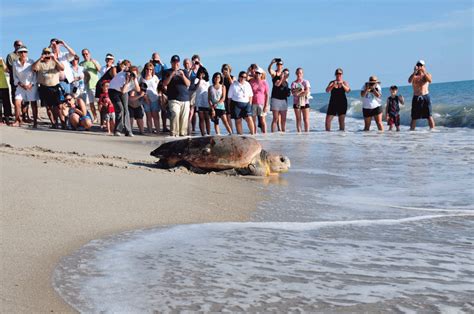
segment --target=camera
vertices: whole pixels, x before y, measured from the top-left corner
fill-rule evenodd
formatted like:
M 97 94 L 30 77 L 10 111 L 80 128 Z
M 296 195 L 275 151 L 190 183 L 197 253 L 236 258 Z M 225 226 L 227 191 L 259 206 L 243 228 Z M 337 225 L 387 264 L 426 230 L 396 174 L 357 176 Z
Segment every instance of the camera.
M 282 61 L 282 59 L 280 58 L 276 58 L 274 59 L 276 63 L 281 63 Z
M 131 79 L 135 79 L 136 77 L 136 76 L 134 72 L 129 72 L 130 76 Z

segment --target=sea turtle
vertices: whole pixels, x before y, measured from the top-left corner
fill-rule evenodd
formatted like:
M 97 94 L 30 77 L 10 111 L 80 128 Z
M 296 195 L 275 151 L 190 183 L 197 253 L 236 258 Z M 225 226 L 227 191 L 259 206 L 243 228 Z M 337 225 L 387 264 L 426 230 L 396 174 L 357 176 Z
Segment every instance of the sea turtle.
M 184 166 L 192 171 L 199 172 L 221 171 L 233 169 L 239 174 L 245 175 L 264 176 L 272 175 L 288 171 L 290 164 L 288 157 L 277 154 L 266 152 L 257 140 L 251 137 L 241 136 L 209 136 L 205 137 L 200 137 L 188 138 L 164 143 L 150 154 L 160 159 L 158 165 L 164 168 L 171 168 L 179 166 Z

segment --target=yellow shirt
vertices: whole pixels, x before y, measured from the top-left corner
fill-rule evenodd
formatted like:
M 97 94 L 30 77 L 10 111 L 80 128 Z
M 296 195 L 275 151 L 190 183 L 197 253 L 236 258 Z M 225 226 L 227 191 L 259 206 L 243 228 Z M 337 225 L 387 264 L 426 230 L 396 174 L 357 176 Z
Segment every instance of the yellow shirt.
M 8 84 L 6 79 L 5 70 L 2 63 L 0 63 L 0 89 L 6 89 L 8 88 Z
M 54 61 L 50 60 L 46 62 L 39 62 L 38 66 L 37 77 L 37 82 L 42 85 L 45 86 L 55 86 L 59 84 L 59 79 L 60 73 L 61 72 L 56 69 L 56 64 Z

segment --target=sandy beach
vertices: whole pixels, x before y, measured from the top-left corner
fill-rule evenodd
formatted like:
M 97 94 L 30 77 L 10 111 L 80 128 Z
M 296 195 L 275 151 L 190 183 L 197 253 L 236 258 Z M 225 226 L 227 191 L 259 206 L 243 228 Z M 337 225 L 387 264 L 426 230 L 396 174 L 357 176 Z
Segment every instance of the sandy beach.
M 148 154 L 164 137 L 146 136 L 130 138 L 106 136 L 102 133 L 51 130 L 44 126 L 35 131 L 27 127 L 17 128 L 0 126 L 1 140 L 1 253 L 2 266 L 1 283 L 1 313 L 74 312 L 56 293 L 51 284 L 51 274 L 61 257 L 70 254 L 91 240 L 124 231 L 161 225 L 225 221 L 247 221 L 258 200 L 258 183 L 243 178 L 212 174 L 206 175 L 196 175 L 183 170 L 173 171 L 164 170 L 153 167 L 155 159 Z

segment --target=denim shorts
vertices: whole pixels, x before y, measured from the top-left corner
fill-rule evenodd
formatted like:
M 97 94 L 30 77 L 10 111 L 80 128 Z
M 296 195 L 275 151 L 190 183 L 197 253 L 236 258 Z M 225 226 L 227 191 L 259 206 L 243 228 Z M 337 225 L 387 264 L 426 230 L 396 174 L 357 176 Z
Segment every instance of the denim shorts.
M 148 104 L 145 102 L 143 102 L 143 105 L 145 113 L 156 112 L 160 112 L 161 110 L 160 106 L 159 105 L 158 100 L 153 102 L 152 102 L 149 104 Z
M 252 105 L 248 102 L 239 102 L 232 100 L 233 108 L 233 114 L 232 118 L 234 119 L 245 118 L 252 115 Z

